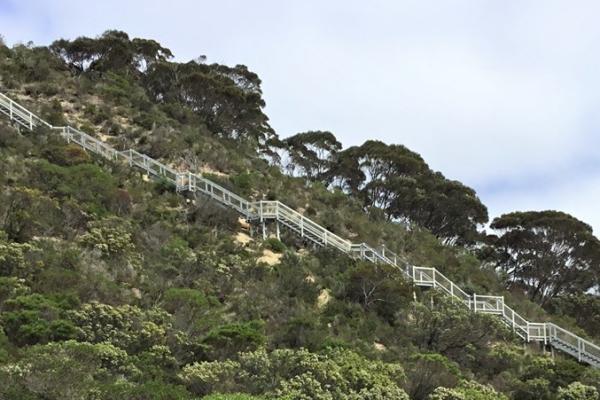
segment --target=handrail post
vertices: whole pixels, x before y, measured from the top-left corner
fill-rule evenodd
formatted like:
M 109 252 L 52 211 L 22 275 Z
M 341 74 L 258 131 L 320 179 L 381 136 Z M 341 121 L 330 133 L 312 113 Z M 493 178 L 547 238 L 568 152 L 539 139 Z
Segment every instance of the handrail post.
M 473 308 L 474 312 L 477 312 L 477 295 L 475 292 L 473 295 Z
M 30 113 L 29 116 L 29 120 L 30 130 L 33 130 L 33 114 Z
M 512 310 L 512 328 L 514 332 L 515 330 L 515 312 L 516 311 Z
M 11 100 L 9 100 L 9 110 L 10 118 L 12 121 L 13 117 L 13 103 L 15 103 Z

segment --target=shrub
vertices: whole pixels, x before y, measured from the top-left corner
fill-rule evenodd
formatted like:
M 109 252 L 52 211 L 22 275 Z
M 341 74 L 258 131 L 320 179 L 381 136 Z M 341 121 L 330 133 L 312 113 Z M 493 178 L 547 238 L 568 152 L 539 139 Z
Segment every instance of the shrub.
M 99 343 L 106 342 L 132 353 L 143 351 L 164 343 L 166 339 L 166 333 L 169 326 L 169 315 L 161 310 L 142 310 L 138 307 L 126 305 L 117 307 L 96 303 L 84 304 L 79 310 L 69 312 L 69 319 L 79 330 L 79 339 L 93 343 Z
M 76 334 L 76 330 L 71 322 L 60 318 L 64 312 L 56 302 L 39 294 L 33 294 L 31 295 L 26 295 L 7 300 L 4 305 L 6 309 L 0 316 L 3 325 L 8 338 L 14 343 L 19 346 L 30 345 L 40 343 L 46 343 L 51 340 L 66 340 L 75 338 Z
M 57 144 L 50 144 L 44 148 L 43 155 L 47 160 L 54 164 L 62 166 L 69 166 L 88 163 L 91 161 L 90 155 L 78 145 L 72 143 L 66 145 L 62 143 Z
M 266 338 L 264 334 L 264 323 L 261 321 L 252 321 L 244 323 L 236 323 L 220 326 L 210 331 L 203 341 L 208 347 L 208 352 L 211 358 L 216 359 L 221 359 L 231 357 L 239 352 L 255 350 L 266 343 Z
M 276 238 L 267 238 L 269 239 L 265 240 L 263 244 L 264 248 L 272 250 L 272 251 L 281 253 L 285 251 L 287 249 L 286 248 L 285 244 Z

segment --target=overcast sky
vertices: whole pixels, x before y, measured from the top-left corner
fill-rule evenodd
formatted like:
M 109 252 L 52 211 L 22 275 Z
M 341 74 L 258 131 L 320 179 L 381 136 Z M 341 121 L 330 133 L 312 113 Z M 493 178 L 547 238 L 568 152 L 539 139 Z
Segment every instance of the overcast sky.
M 95 36 L 107 29 L 121 29 L 136 37 L 153 38 L 172 50 L 179 62 L 205 54 L 210 62 L 247 65 L 262 78 L 264 95 L 272 125 L 282 137 L 310 129 L 331 130 L 347 147 L 371 138 L 404 145 L 421 154 L 432 167 L 475 188 L 493 217 L 514 210 L 556 209 L 566 211 L 594 226 L 596 235 L 600 232 L 600 101 L 600 1 L 505 0 L 321 1 L 232 1 L 160 1 L 0 0 L 0 32 L 9 44 L 31 41 L 45 45 L 60 37 Z

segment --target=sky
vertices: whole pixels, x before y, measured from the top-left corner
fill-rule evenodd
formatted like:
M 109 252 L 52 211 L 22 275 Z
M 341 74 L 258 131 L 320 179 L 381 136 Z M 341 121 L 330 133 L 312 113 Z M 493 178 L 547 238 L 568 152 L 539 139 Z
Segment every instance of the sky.
M 261 76 L 267 114 L 279 135 L 283 137 L 307 130 L 331 130 L 346 147 L 371 139 L 401 144 L 421 154 L 433 169 L 475 188 L 493 218 L 509 211 L 556 209 L 567 212 L 593 226 L 597 237 L 600 233 L 600 89 L 600 39 L 600 2 L 577 0 L 397 0 L 383 1 L 325 0 L 280 1 L 274 0 L 160 1 L 0 0 L 0 33 L 9 45 L 30 41 L 43 46 L 56 39 L 98 35 L 108 29 L 122 29 L 134 37 L 153 38 L 172 50 L 178 61 L 187 61 L 206 54 L 209 63 L 244 64 Z

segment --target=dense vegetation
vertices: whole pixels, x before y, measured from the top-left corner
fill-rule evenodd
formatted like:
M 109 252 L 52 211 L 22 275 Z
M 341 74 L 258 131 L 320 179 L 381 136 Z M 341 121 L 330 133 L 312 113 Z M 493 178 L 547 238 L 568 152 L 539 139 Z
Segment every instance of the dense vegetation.
M 600 372 L 537 346 L 523 346 L 496 318 L 467 311 L 433 291 L 412 286 L 396 269 L 356 261 L 323 249 L 309 248 L 286 232 L 282 240 L 251 238 L 236 215 L 200 198 L 181 197 L 162 181 L 151 182 L 125 166 L 98 159 L 46 131 L 20 132 L 2 121 L 0 130 L 0 399 L 345 399 L 549 399 L 599 399 Z M 596 294 L 600 279 L 600 243 L 586 224 L 560 212 L 517 212 L 494 219 L 490 235 L 481 229 L 488 220 L 487 210 L 473 190 L 430 169 L 420 156 L 403 146 L 371 141 L 345 150 L 331 132 L 309 131 L 282 140 L 268 124 L 258 76 L 243 66 L 229 67 L 198 60 L 187 63 L 171 62 L 172 53 L 153 40 L 131 39 L 123 32 L 109 31 L 99 37 L 57 41 L 48 47 L 0 45 L 0 87 L 56 125 L 68 122 L 121 148 L 132 147 L 177 166 L 195 169 L 250 198 L 278 198 L 345 237 L 391 248 L 415 264 L 439 268 L 469 292 L 504 294 L 508 303 L 533 320 L 552 320 L 584 336 L 600 342 L 600 300 Z

